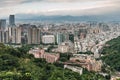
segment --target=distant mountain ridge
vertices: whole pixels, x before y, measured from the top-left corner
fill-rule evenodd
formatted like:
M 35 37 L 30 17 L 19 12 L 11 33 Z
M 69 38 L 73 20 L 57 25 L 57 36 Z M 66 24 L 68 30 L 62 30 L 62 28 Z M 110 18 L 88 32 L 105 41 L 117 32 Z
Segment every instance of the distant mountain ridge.
M 106 15 L 95 15 L 81 16 L 73 16 L 67 15 L 63 16 L 59 15 L 51 16 L 47 16 L 41 15 L 40 17 L 40 15 L 26 14 L 17 14 L 16 16 L 16 20 L 21 21 L 27 20 L 30 21 L 120 21 L 120 16 L 118 15 L 110 15 L 112 14 Z

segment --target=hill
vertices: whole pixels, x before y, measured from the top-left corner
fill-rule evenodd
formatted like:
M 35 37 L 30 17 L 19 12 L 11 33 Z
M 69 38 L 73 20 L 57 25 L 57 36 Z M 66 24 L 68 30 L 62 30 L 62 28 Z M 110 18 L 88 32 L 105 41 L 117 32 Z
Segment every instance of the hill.
M 70 70 L 67 70 L 61 67 L 60 68 L 60 64 L 51 64 L 47 63 L 44 59 L 36 59 L 31 55 L 27 54 L 28 50 L 32 47 L 28 45 L 27 46 L 23 46 L 20 48 L 14 48 L 10 46 L 5 46 L 4 44 L 0 43 L 0 80 L 107 80 L 102 76 L 93 72 L 89 72 L 85 70 L 84 69 L 84 73 L 81 75 Z
M 107 64 L 112 68 L 118 71 L 120 71 L 120 37 L 113 39 L 109 41 L 106 43 L 108 46 L 104 47 L 102 53 L 103 54 L 106 56 L 102 57 L 103 61 Z

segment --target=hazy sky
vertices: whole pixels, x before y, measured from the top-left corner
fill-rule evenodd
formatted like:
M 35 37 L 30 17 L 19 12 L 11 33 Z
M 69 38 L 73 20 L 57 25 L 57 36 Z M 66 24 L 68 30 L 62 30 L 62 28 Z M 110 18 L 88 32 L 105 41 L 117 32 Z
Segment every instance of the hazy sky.
M 0 0 L 0 17 L 5 17 L 9 15 L 10 14 L 28 14 L 45 15 L 73 15 L 77 16 L 86 15 L 95 15 L 111 13 L 117 11 L 119 11 L 120 7 L 120 0 Z

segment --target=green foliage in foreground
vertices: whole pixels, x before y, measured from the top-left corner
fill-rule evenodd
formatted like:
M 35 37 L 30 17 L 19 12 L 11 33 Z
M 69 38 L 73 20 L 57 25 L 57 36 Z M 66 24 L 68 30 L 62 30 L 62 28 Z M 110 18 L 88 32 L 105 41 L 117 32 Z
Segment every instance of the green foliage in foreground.
M 83 75 L 80 76 L 79 74 L 69 70 L 64 69 L 61 67 L 51 64 L 47 63 L 44 59 L 36 59 L 32 56 L 34 55 L 28 55 L 27 53 L 29 49 L 30 48 L 26 46 L 26 47 L 24 46 L 20 48 L 13 48 L 8 46 L 4 46 L 4 45 L 0 43 L 0 80 L 107 80 L 104 77 L 98 74 L 96 74 L 93 72 L 84 71 Z
M 103 48 L 102 54 L 110 54 L 114 53 L 112 54 L 116 53 L 120 53 L 120 35 L 119 37 L 111 40 L 106 43 L 107 45 L 107 46 Z
M 78 54 L 89 54 L 87 55 L 94 54 L 90 51 L 86 51 L 88 52 L 78 52 Z
M 102 57 L 103 61 L 105 61 L 106 65 L 107 64 L 112 68 L 118 71 L 120 71 L 120 37 L 117 38 L 107 42 L 107 45 L 109 46 L 105 47 L 104 48 L 102 53 L 106 56 Z

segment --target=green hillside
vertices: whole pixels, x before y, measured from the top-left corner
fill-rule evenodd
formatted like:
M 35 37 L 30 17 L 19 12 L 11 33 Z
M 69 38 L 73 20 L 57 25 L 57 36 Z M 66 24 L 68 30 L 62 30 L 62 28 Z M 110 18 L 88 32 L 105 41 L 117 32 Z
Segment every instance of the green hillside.
M 0 80 L 107 80 L 102 76 L 93 72 L 89 72 L 85 70 L 84 71 L 83 75 L 80 76 L 79 74 L 69 70 L 66 70 L 61 67 L 59 67 L 60 65 L 58 64 L 54 65 L 56 64 L 51 64 L 47 63 L 44 59 L 36 59 L 31 55 L 27 54 L 27 53 L 30 48 L 30 46 L 24 46 L 20 48 L 13 48 L 9 46 L 6 46 L 1 43 L 0 44 Z
M 105 44 L 107 44 L 107 46 L 103 48 L 103 50 L 102 54 L 106 55 L 103 57 L 102 56 L 103 61 L 107 64 L 112 68 L 118 71 L 120 71 L 120 37 L 117 38 L 113 39 L 109 41 Z

